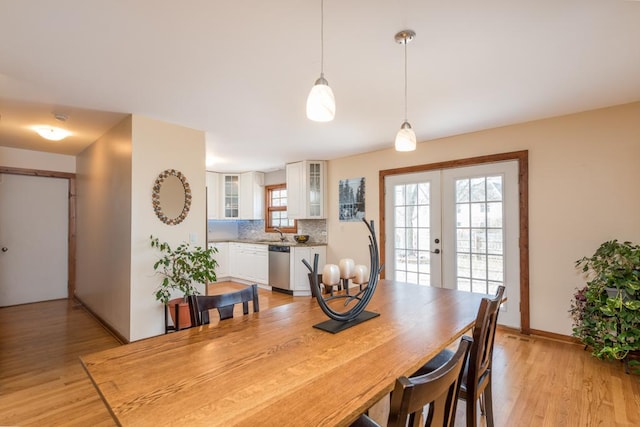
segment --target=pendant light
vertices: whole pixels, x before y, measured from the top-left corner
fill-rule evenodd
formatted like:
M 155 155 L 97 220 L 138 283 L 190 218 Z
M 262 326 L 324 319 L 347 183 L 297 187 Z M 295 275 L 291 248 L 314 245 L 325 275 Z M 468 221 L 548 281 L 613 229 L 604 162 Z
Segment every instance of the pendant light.
M 306 107 L 307 117 L 311 120 L 321 122 L 327 122 L 333 120 L 335 116 L 335 100 L 334 95 L 327 81 L 324 77 L 323 68 L 324 44 L 323 16 L 324 12 L 324 0 L 321 0 L 321 72 L 320 76 L 315 82 L 309 94 Z
M 416 136 L 407 118 L 407 44 L 412 41 L 416 34 L 413 30 L 404 30 L 399 32 L 395 36 L 395 41 L 400 44 L 404 44 L 404 97 L 405 117 L 400 129 L 397 134 L 395 140 L 395 151 L 414 151 L 416 148 Z

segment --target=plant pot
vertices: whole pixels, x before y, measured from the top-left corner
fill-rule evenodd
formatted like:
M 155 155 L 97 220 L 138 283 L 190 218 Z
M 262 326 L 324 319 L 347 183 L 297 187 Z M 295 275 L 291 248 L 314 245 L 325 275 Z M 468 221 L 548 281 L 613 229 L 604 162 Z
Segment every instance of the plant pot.
M 184 329 L 191 327 L 191 321 L 188 303 L 182 297 L 171 300 L 167 303 L 169 312 L 174 325 L 176 330 Z

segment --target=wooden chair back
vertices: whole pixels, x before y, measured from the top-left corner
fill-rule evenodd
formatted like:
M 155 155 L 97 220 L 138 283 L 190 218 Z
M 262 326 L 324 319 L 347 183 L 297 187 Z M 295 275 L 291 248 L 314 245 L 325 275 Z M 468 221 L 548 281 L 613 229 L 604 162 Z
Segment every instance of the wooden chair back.
M 463 337 L 456 352 L 450 360 L 435 371 L 421 376 L 408 378 L 404 377 L 398 378 L 391 398 L 390 411 L 388 423 L 388 427 L 405 427 L 409 418 L 409 426 L 425 426 L 423 425 L 450 427 L 454 426 L 457 398 L 463 375 L 463 368 L 467 360 L 472 341 L 469 337 Z M 426 404 L 431 404 L 428 418 L 425 425 L 423 418 L 423 409 Z
M 465 384 L 467 393 L 471 399 L 476 399 L 483 388 L 484 390 L 483 382 L 490 372 L 493 356 L 492 358 L 498 316 L 505 289 L 505 286 L 499 286 L 496 295 L 492 298 L 483 298 L 478 313 L 473 331 L 473 344 L 470 351 L 467 376 Z
M 214 309 L 218 309 L 220 320 L 232 318 L 235 304 L 243 303 L 243 314 L 247 315 L 249 312 L 249 302 L 252 302 L 254 312 L 259 312 L 258 286 L 254 284 L 244 289 L 234 292 L 217 295 L 209 295 L 205 296 L 197 295 L 193 295 L 189 297 L 189 304 L 192 326 L 198 326 L 209 323 L 209 310 Z

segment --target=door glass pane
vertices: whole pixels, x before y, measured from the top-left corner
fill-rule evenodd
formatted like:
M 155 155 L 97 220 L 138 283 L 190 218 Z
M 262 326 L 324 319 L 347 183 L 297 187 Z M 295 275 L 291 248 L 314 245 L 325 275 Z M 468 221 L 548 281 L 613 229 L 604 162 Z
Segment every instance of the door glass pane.
M 480 202 L 486 200 L 485 188 L 486 180 L 483 176 L 483 178 L 474 178 L 470 180 L 470 184 L 471 188 L 470 187 L 471 201 L 474 202 Z
M 458 203 L 456 206 L 456 222 L 458 227 L 470 227 L 470 205 L 467 203 Z
M 490 227 L 502 228 L 503 218 L 502 219 L 503 213 L 503 209 L 502 202 L 494 202 L 490 203 L 487 203 L 487 225 Z
M 474 253 L 486 253 L 486 229 L 471 229 L 471 251 Z
M 469 179 L 461 179 L 456 181 L 456 202 L 459 203 L 463 202 L 465 203 L 469 202 L 470 198 L 469 193 Z
M 395 265 L 395 276 L 397 280 L 426 285 L 430 284 L 431 259 L 430 246 L 430 185 L 428 181 L 421 183 L 415 183 L 399 184 L 394 186 L 394 223 L 395 237 L 394 241 Z
M 456 269 L 456 287 L 461 290 L 484 293 L 493 293 L 497 287 L 504 282 L 504 269 L 503 246 L 504 233 L 503 214 L 503 176 L 491 176 L 459 179 L 455 181 L 456 195 Z
M 485 203 L 473 203 L 470 205 L 471 211 L 471 227 L 486 227 L 486 207 Z
M 487 252 L 490 254 L 503 254 L 503 230 L 500 228 L 496 229 L 487 229 Z
M 471 258 L 470 254 L 462 253 L 457 253 L 457 274 L 459 281 L 461 278 L 470 279 L 471 277 Z

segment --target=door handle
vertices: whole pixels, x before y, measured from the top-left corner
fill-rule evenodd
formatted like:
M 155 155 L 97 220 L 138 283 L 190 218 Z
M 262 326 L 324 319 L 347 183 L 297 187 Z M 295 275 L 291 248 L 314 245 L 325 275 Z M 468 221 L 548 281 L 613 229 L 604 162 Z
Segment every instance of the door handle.
M 440 254 L 441 250 L 440 252 L 440 249 L 436 249 L 432 251 L 429 251 L 435 254 Z
M 7 252 L 8 250 L 8 248 L 6 247 L 2 247 L 2 252 Z

